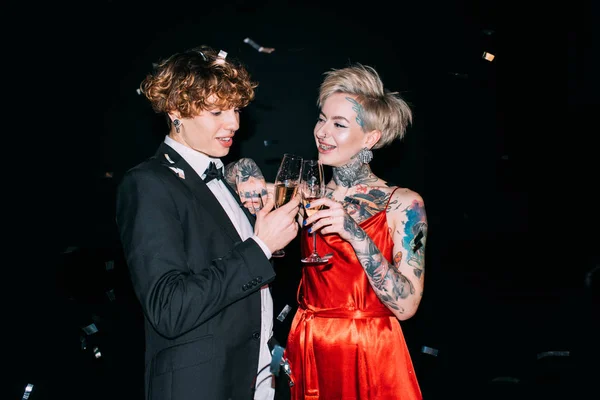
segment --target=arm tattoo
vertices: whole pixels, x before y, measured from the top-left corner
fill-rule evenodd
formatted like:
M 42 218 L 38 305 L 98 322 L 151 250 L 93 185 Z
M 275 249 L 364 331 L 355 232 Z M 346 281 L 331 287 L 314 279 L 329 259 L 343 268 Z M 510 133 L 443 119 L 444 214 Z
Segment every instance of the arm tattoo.
M 375 289 L 380 290 L 384 290 L 384 285 L 388 267 L 387 263 L 382 263 L 382 256 L 378 249 L 370 239 L 367 246 L 367 251 L 363 253 L 356 253 L 367 274 L 372 282 Z
M 425 214 L 424 209 L 421 203 L 415 200 L 405 211 L 408 219 L 404 225 L 404 232 L 403 245 L 408 250 L 407 259 L 407 263 L 414 268 L 414 273 L 417 278 L 421 277 L 424 270 L 425 246 L 428 225 L 425 221 Z
M 367 275 L 372 286 L 380 300 L 390 308 L 404 314 L 404 308 L 400 306 L 398 302 L 415 293 L 415 289 L 411 281 L 399 271 L 391 266 L 383 256 L 380 251 L 370 238 L 365 235 L 366 249 L 355 249 L 357 256 Z M 395 260 L 401 260 L 402 253 L 398 252 L 395 257 Z
M 344 225 L 344 230 L 350 233 L 356 240 L 361 241 L 365 240 L 366 236 L 366 232 L 349 216 L 345 214 L 344 220 L 343 227 Z

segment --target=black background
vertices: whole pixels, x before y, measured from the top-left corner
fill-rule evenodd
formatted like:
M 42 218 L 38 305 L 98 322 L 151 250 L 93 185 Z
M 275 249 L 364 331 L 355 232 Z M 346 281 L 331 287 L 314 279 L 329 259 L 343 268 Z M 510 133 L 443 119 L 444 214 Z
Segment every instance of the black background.
M 382 178 L 417 191 L 425 200 L 429 223 L 425 294 L 417 315 L 402 324 L 426 400 L 456 395 L 465 398 L 500 398 L 506 394 L 536 397 L 591 388 L 599 333 L 593 325 L 598 300 L 591 270 L 598 265 L 595 201 L 597 163 L 593 149 L 577 139 L 593 137 L 593 117 L 598 64 L 592 52 L 598 39 L 591 33 L 595 7 L 573 4 L 565 14 L 568 28 L 567 105 L 556 72 L 556 42 L 533 26 L 537 20 L 510 2 L 443 1 L 390 3 L 238 1 L 211 3 L 173 1 L 168 3 L 103 1 L 77 5 L 46 4 L 34 7 L 36 19 L 19 19 L 22 30 L 37 31 L 37 38 L 23 47 L 12 82 L 32 90 L 5 91 L 7 99 L 21 95 L 20 105 L 34 103 L 49 113 L 20 113 L 16 133 L 33 129 L 43 137 L 32 146 L 30 133 L 17 136 L 17 145 L 43 155 L 10 166 L 28 165 L 34 172 L 12 174 L 26 190 L 10 192 L 23 212 L 8 212 L 9 217 L 29 215 L 33 223 L 22 239 L 14 229 L 9 235 L 25 248 L 12 247 L 20 277 L 9 281 L 7 310 L 18 318 L 8 325 L 11 380 L 5 398 L 20 398 L 27 383 L 35 384 L 29 399 L 142 399 L 143 341 L 140 311 L 131 291 L 114 224 L 114 190 L 124 172 L 153 153 L 166 132 L 166 124 L 135 91 L 144 75 L 159 58 L 205 43 L 243 61 L 259 85 L 256 99 L 242 114 L 241 126 L 229 158 L 253 157 L 271 181 L 284 151 L 315 157 L 312 130 L 317 117 L 316 94 L 324 71 L 358 62 L 376 67 L 389 90 L 399 91 L 413 107 L 414 121 L 403 141 L 376 152 L 371 168 Z M 278 275 L 274 290 L 276 315 L 286 303 L 293 307 L 300 268 L 297 241 L 275 265 Z M 242 41 L 247 37 L 276 50 L 270 54 L 260 53 Z M 293 312 L 274 331 L 283 344 Z M 536 357 L 543 351 L 569 351 L 570 357 Z M 87 337 L 80 328 L 94 322 L 98 333 Z M 422 345 L 439 350 L 437 357 L 421 353 Z M 484 50 L 497 55 L 492 63 L 481 58 Z M 97 360 L 91 351 L 96 345 L 103 354 Z M 554 153 L 546 149 L 551 141 L 559 144 Z M 518 383 L 503 383 L 502 376 L 517 379 Z M 106 262 L 114 260 L 114 269 L 106 270 Z M 565 128 L 558 121 L 566 116 L 569 122 Z M 111 301 L 105 292 L 112 290 L 116 297 Z M 575 155 L 567 150 L 575 143 Z

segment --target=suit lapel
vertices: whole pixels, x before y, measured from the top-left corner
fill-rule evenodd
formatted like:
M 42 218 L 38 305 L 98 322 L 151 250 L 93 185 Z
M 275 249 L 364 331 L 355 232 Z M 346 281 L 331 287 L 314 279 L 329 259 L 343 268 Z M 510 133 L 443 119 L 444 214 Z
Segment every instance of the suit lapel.
M 209 212 L 214 218 L 216 223 L 224 229 L 234 242 L 239 242 L 241 239 L 235 227 L 227 214 L 212 192 L 201 178 L 189 164 L 172 148 L 163 142 L 160 146 L 155 156 L 165 167 L 182 169 L 185 177 L 180 179 L 192 192 L 196 198 Z

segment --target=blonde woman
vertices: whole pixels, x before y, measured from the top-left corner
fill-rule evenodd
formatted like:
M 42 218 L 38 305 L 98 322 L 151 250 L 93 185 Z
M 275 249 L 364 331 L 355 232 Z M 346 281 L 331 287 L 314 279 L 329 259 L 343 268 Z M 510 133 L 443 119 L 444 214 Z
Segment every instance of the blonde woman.
M 334 253 L 325 265 L 304 265 L 298 293 L 298 309 L 292 324 L 285 353 L 289 361 L 293 377 L 292 399 L 348 400 L 353 399 L 368 400 L 421 399 L 421 392 L 401 327 L 401 322 L 413 316 L 418 308 L 423 295 L 427 222 L 423 200 L 419 194 L 407 188 L 392 186 L 374 174 L 369 166 L 374 150 L 388 145 L 404 136 L 408 124 L 412 122 L 412 113 L 407 103 L 396 93 L 386 91 L 378 74 L 372 67 L 357 64 L 342 69 L 328 71 L 320 87 L 318 102 L 320 113 L 313 133 L 321 163 L 333 168 L 332 179 L 327 185 L 326 197 L 309 204 L 318 211 L 306 219 L 302 239 L 302 251 L 305 256 L 312 252 L 311 232 L 318 232 L 317 249 L 320 254 Z

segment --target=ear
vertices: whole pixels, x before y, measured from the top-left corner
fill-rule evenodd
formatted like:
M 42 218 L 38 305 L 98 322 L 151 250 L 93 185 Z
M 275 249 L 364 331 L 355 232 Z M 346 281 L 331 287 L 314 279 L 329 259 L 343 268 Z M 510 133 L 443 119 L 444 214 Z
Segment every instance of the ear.
M 381 136 L 381 131 L 379 130 L 372 130 L 366 134 L 365 143 L 365 148 L 366 146 L 369 150 L 370 149 L 380 140 Z
M 168 113 L 169 118 L 171 122 L 171 123 L 176 119 L 182 119 L 179 116 L 173 113 Z

